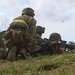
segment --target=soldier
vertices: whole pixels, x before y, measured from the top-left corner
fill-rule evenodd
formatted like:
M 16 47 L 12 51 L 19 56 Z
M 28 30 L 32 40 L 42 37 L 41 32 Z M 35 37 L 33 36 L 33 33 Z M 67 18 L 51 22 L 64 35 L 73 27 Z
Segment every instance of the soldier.
M 45 32 L 45 28 L 41 26 L 36 26 L 36 36 L 38 45 L 41 46 L 43 45 L 43 39 L 41 37 L 44 32 Z
M 52 43 L 57 43 L 61 41 L 61 35 L 58 33 L 52 33 L 49 38 L 49 41 Z
M 37 44 L 40 48 L 32 51 L 31 52 L 30 54 L 33 56 L 38 56 L 36 55 L 42 52 L 41 48 L 42 49 L 43 43 L 43 39 L 41 37 L 44 32 L 45 32 L 45 28 L 41 26 L 36 26 L 36 36 Z
M 29 32 L 31 40 L 27 48 L 30 53 L 32 50 L 38 51 L 36 50 L 40 50 L 41 47 L 39 46 L 37 41 L 36 34 L 36 21 L 33 17 L 35 16 L 34 11 L 33 9 L 29 8 L 25 8 L 24 10 L 23 8 L 22 15 L 26 15 L 30 17 L 27 19 L 29 21 L 27 23 L 29 28 Z
M 42 39 L 41 35 L 42 37 L 42 35 L 45 31 L 45 27 L 40 26 L 36 26 L 36 36 L 38 45 L 42 48 L 40 50 L 36 51 L 35 50 L 31 52 L 31 55 L 36 56 L 37 54 L 46 55 L 44 54 L 49 54 L 49 52 L 48 39 L 46 38 Z
M 5 41 L 4 42 L 6 46 L 9 50 L 8 56 L 7 59 L 11 61 L 13 61 L 17 58 L 15 57 L 20 53 L 25 59 L 27 51 L 29 51 L 35 48 L 32 48 L 32 46 L 36 47 L 34 45 L 35 43 L 35 39 L 36 29 L 35 28 L 36 24 L 36 20 L 33 18 L 35 14 L 34 15 L 34 10 L 31 8 L 25 8 L 24 10 L 23 8 L 22 15 L 23 16 L 20 16 L 14 19 L 10 25 L 5 35 L 4 36 Z
M 49 38 L 49 45 L 51 49 L 50 51 L 52 51 L 49 53 L 54 54 L 61 53 L 61 51 L 59 51 L 59 48 L 58 43 L 61 42 L 61 35 L 58 33 L 52 33 Z

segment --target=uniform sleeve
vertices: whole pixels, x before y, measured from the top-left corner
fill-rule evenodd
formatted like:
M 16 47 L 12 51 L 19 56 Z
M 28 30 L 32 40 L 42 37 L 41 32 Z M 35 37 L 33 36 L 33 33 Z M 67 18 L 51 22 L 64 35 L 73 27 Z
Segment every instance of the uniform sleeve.
M 32 36 L 35 36 L 36 32 L 36 20 L 32 17 L 30 17 L 28 21 L 29 29 Z
M 36 21 L 33 17 L 29 17 L 28 22 L 29 25 L 36 25 Z

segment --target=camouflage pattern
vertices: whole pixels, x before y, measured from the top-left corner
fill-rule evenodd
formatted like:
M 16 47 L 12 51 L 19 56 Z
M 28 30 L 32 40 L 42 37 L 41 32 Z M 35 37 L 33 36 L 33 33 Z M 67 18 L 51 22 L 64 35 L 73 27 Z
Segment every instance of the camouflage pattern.
M 12 32 L 9 30 L 7 30 L 3 36 L 3 40 L 6 47 L 9 49 L 13 46 L 12 41 Z
M 42 35 L 45 31 L 45 27 L 40 26 L 36 26 L 36 33 L 38 33 L 41 37 Z
M 24 8 L 22 11 L 22 15 L 24 15 L 25 14 L 33 17 L 35 14 L 34 15 L 34 10 L 31 8 Z
M 61 35 L 58 33 L 52 33 L 49 38 L 49 44 L 51 52 L 51 54 L 56 54 L 60 53 L 59 48 L 59 46 L 58 45 L 61 40 Z
M 21 58 L 24 59 L 26 58 L 27 51 L 26 48 L 21 48 L 20 50 Z
M 48 38 L 44 38 L 43 41 L 44 44 L 49 44 L 49 39 Z
M 8 54 L 7 59 L 12 62 L 13 60 L 14 62 L 16 58 L 16 54 L 17 48 L 16 46 L 13 46 Z
M 9 49 L 8 54 L 8 55 L 7 59 L 11 61 L 14 61 L 18 55 L 18 54 L 22 54 L 20 55 L 24 56 L 25 59 L 25 55 L 27 51 L 30 52 L 32 50 L 37 50 L 41 48 L 37 45 L 37 40 L 35 35 L 36 33 L 36 20 L 33 18 L 34 14 L 34 10 L 31 8 L 25 8 L 24 10 L 23 8 L 22 15 L 23 16 L 20 16 L 14 19 L 7 30 L 4 36 L 4 42 L 5 46 Z M 13 51 L 14 48 L 15 51 Z M 13 54 L 13 59 L 12 57 Z M 21 51 L 22 49 L 22 53 Z
M 52 33 L 49 38 L 49 41 L 52 43 L 56 43 L 60 41 L 61 41 L 61 35 L 58 33 Z
M 22 15 L 26 16 L 25 15 L 29 16 L 30 17 L 26 20 L 28 20 L 27 23 L 27 24 L 29 28 L 29 32 L 31 40 L 27 48 L 29 51 L 29 52 L 33 50 L 39 50 L 40 48 L 41 47 L 37 44 L 36 31 L 36 20 L 33 18 L 35 14 L 34 15 L 34 10 L 31 8 L 25 8 L 24 10 L 23 8 Z
M 41 26 L 36 26 L 36 36 L 38 45 L 42 46 L 43 44 L 43 39 L 41 37 L 44 32 L 45 32 L 45 28 Z
M 30 54 L 33 56 L 37 56 L 37 54 L 43 54 L 44 53 L 43 49 L 44 51 L 44 45 L 43 47 L 44 43 L 44 42 L 41 36 L 43 36 L 41 35 L 45 32 L 45 28 L 41 26 L 36 26 L 36 33 L 37 45 L 38 47 L 37 48 L 39 49 L 31 51 Z
M 41 37 L 44 32 L 45 32 L 45 28 L 41 26 L 36 26 L 36 42 L 38 42 L 34 45 L 32 45 L 36 47 L 33 49 L 34 50 L 29 53 L 33 56 L 37 56 L 37 54 L 42 53 L 42 49 L 41 51 L 43 43 L 43 39 Z

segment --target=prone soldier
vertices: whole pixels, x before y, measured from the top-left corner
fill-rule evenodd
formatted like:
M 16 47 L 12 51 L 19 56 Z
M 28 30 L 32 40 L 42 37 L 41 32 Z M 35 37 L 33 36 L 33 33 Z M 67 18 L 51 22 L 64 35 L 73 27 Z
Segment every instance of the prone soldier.
M 60 54 L 61 52 L 61 50 L 59 50 L 59 46 L 57 45 L 61 42 L 62 38 L 61 40 L 61 35 L 59 33 L 55 33 L 55 32 L 51 34 L 49 38 L 49 42 L 50 50 L 50 54 Z

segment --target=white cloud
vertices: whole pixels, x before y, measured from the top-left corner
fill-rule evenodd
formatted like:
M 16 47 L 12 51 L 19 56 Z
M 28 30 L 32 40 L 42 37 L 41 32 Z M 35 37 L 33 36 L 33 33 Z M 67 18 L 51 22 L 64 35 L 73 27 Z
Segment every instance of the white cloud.
M 35 11 L 35 15 L 36 13 L 35 17 L 37 21 L 37 25 L 40 25 L 46 28 L 46 30 L 42 37 L 47 37 L 47 39 L 52 32 L 57 32 L 61 34 L 63 39 L 68 40 L 68 41 L 71 40 L 75 41 L 74 36 L 75 38 L 74 32 L 75 24 L 74 26 L 75 22 L 75 0 L 38 0 L 40 1 L 36 0 L 6 0 L 8 1 L 4 0 L 1 0 L 0 3 L 0 8 L 1 6 L 0 11 L 0 13 L 3 13 L 1 14 L 0 15 L 0 22 L 1 20 L 0 25 L 0 30 L 2 30 L 6 29 L 9 25 L 9 24 L 12 20 L 14 18 L 22 14 L 21 13 L 21 12 L 23 8 L 28 7 L 32 7 Z M 7 26 L 4 26 L 5 25 Z
M 9 19 L 2 13 L 0 13 L 0 31 L 5 30 L 7 29 L 9 25 L 8 26 Z

